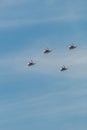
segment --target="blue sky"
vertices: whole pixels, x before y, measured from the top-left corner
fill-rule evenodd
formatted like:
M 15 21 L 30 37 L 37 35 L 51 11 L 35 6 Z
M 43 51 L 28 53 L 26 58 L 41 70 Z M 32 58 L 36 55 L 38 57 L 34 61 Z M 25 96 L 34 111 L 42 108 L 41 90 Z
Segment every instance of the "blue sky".
M 43 0 L 45 1 L 37 0 L 4 0 L 0 2 L 0 129 L 3 130 L 65 130 L 87 130 L 87 68 L 87 7 L 87 0 L 65 0 Z M 63 73 L 59 71 L 60 66 L 64 64 L 69 67 L 69 70 Z M 48 55 L 43 55 L 43 51 L 46 47 L 53 49 L 52 53 Z M 68 51 L 68 45 L 74 43 L 79 47 L 72 51 Z M 37 63 L 34 67 L 28 68 L 27 63 L 32 59 Z

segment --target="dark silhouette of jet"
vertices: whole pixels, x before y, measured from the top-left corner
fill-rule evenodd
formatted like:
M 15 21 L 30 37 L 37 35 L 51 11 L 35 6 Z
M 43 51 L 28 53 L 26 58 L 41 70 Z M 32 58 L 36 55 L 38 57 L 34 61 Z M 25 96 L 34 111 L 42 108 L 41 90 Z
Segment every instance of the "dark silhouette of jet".
M 31 60 L 28 64 L 29 67 L 35 65 L 37 63 L 35 63 Z
M 60 69 L 60 71 L 65 71 L 69 69 L 63 65 Z
M 47 48 L 47 49 L 44 50 L 44 54 L 47 54 L 53 51 L 51 50 Z
M 69 50 L 73 50 L 74 49 L 78 47 L 75 45 L 70 45 L 69 48 Z

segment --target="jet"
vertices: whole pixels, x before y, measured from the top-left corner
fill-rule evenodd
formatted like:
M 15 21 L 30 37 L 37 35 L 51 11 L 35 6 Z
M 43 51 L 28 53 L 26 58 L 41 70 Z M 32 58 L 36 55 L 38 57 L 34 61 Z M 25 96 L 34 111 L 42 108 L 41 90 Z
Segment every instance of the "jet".
M 70 45 L 69 47 L 69 51 L 70 50 L 77 48 L 78 47 L 74 45 Z
M 51 50 L 47 48 L 47 49 L 44 50 L 44 54 L 47 54 L 53 51 Z
M 29 67 L 35 65 L 37 63 L 35 63 L 31 60 L 28 64 Z
M 69 69 L 63 65 L 60 69 L 60 71 L 65 71 Z

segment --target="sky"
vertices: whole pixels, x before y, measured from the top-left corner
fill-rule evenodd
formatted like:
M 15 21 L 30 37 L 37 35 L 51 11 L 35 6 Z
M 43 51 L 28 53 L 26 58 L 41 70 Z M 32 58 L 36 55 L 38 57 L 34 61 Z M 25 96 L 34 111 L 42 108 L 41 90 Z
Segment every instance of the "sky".
M 87 130 L 87 5 L 87 0 L 42 0 L 1 0 L 0 3 L 0 129 L 3 130 L 65 130 Z M 46 55 L 43 54 L 43 50 L 47 48 L 54 50 L 50 54 Z M 60 67 L 65 64 L 69 69 L 64 72 L 60 72 Z M 35 66 L 29 68 L 27 65 L 30 60 L 36 62 Z M 79 46 L 77 48 L 71 51 L 67 47 L 72 44 Z

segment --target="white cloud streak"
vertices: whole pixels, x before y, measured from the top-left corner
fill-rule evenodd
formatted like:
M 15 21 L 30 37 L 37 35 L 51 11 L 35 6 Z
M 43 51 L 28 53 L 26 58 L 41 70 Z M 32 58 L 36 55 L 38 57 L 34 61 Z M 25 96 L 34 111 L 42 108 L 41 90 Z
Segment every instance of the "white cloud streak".
M 13 28 L 18 27 L 29 26 L 33 26 L 46 24 L 51 23 L 64 22 L 62 23 L 67 22 L 65 23 L 70 22 L 72 23 L 73 20 L 73 22 L 76 21 L 80 20 L 84 17 L 78 16 L 70 17 L 72 16 L 68 17 L 70 16 L 61 16 L 59 17 L 54 17 L 43 19 L 23 19 L 19 18 L 21 19 L 7 20 L 1 20 L 0 23 L 0 28 Z
M 12 115 L 10 114 L 9 116 L 10 120 L 13 115 L 15 121 L 15 113 L 18 118 L 18 120 L 23 118 L 24 119 L 28 117 L 28 118 L 35 117 L 47 116 L 47 117 L 51 116 L 52 117 L 56 115 L 56 116 L 60 117 L 60 120 L 63 117 L 70 116 L 83 115 L 87 114 L 87 110 L 86 112 L 87 107 L 86 100 L 85 101 L 87 91 L 86 89 L 80 90 L 79 88 L 79 92 L 75 89 L 76 90 L 68 89 L 70 90 L 65 90 L 61 92 L 51 93 L 50 93 L 46 95 L 29 99 L 25 98 L 24 100 L 17 100 L 17 102 L 7 103 L 1 103 L 0 112 L 13 113 Z M 19 115 L 16 114 L 19 113 Z
M 78 10 L 77 6 L 78 8 L 78 2 L 66 2 L 68 3 L 64 5 L 66 6 L 62 6 L 60 0 L 59 0 L 57 4 L 57 1 L 52 2 L 54 1 L 50 0 L 52 1 L 47 1 L 41 2 L 33 0 L 35 1 L 31 1 L 25 0 L 27 1 L 21 0 L 5 0 L 1 2 L 1 5 L 6 6 L 10 5 L 12 7 L 13 4 L 14 6 L 15 8 L 8 8 L 4 7 L 0 9 L 3 14 L 3 16 L 1 12 L 0 17 L 0 27 L 4 28 L 9 27 L 16 27 L 34 25 L 47 23 L 54 22 L 61 22 L 59 21 L 66 22 L 75 22 L 83 20 L 87 20 L 85 16 L 86 16 L 84 12 L 84 6 L 81 6 L 81 4 Z M 30 8 L 25 8 L 23 5 L 23 3 L 30 6 L 28 7 Z M 19 8 L 16 9 L 16 6 L 18 4 Z M 49 6 L 51 3 L 52 7 Z M 40 5 L 37 4 L 40 3 Z M 82 13 L 77 13 L 80 12 Z M 44 9 L 45 7 L 45 11 Z M 74 7 L 74 11 L 73 9 Z
M 0 6 L 6 6 L 4 7 L 9 6 L 20 4 L 30 2 L 32 0 L 1 0 L 0 2 Z

